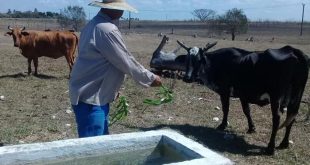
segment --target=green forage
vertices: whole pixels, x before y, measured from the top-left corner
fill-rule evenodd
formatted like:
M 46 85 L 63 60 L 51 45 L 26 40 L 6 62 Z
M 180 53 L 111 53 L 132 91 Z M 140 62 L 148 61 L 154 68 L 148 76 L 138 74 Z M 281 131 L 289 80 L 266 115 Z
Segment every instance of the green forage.
M 143 103 L 146 104 L 156 106 L 163 104 L 172 102 L 173 100 L 173 91 L 167 87 L 163 86 L 161 86 L 159 90 L 156 94 L 156 97 L 157 95 L 158 99 L 144 99 Z M 111 119 L 109 124 L 110 126 L 114 124 L 114 123 L 127 117 L 129 111 L 128 108 L 128 102 L 126 98 L 127 97 L 121 96 L 117 105 L 116 106 L 116 111 L 112 114 L 110 116 Z
M 152 105 L 157 106 L 165 103 L 169 103 L 172 102 L 173 98 L 173 91 L 167 87 L 166 87 L 162 85 L 159 90 L 156 94 L 159 98 L 157 99 L 144 99 L 143 103 L 150 105 Z
M 116 107 L 116 111 L 112 114 L 110 115 L 111 117 L 110 123 L 109 124 L 110 126 L 114 124 L 116 122 L 125 118 L 126 116 L 127 118 L 128 112 L 128 102 L 126 98 L 127 97 L 121 96 L 119 99 L 119 101 Z

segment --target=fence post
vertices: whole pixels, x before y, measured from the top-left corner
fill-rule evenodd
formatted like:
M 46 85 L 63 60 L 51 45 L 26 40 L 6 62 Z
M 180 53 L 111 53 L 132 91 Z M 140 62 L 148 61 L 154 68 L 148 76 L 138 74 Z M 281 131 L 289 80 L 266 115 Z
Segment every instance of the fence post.
M 304 11 L 305 5 L 303 2 L 302 7 L 303 5 L 302 15 L 302 19 L 301 26 L 300 35 L 301 37 L 303 33 L 303 29 L 304 15 Z

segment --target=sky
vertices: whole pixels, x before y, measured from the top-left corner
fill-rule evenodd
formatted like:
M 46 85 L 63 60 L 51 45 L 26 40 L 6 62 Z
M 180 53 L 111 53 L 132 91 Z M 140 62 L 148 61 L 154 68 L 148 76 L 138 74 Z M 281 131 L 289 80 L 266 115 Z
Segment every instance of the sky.
M 230 9 L 235 8 L 242 9 L 248 18 L 254 21 L 261 20 L 284 21 L 301 21 L 302 15 L 302 4 L 305 4 L 305 8 L 304 21 L 310 21 L 310 0 L 128 0 L 126 1 L 140 11 L 136 14 L 132 13 L 130 17 L 150 20 L 183 20 L 194 19 L 194 17 L 191 13 L 196 9 L 212 9 L 218 14 L 223 14 Z M 87 6 L 92 0 L 0 0 L 0 12 L 4 13 L 8 11 L 8 9 L 22 11 L 33 11 L 36 7 L 39 11 L 43 12 L 47 11 L 58 12 L 70 5 L 76 5 L 84 7 L 87 18 L 91 18 L 98 12 L 99 8 Z M 129 13 L 125 12 L 124 17 L 128 17 Z

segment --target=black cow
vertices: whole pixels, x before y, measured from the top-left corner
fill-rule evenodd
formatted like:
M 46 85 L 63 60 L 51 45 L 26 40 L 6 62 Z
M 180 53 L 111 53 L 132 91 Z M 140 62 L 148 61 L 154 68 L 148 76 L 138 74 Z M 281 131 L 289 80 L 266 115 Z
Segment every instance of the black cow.
M 178 43 L 188 51 L 187 67 L 185 76 L 183 80 L 186 82 L 191 82 L 197 77 L 203 81 L 205 85 L 220 95 L 223 113 L 223 118 L 222 122 L 218 127 L 219 130 L 224 130 L 227 125 L 227 118 L 229 110 L 229 97 L 239 97 L 240 99 L 243 111 L 247 118 L 249 127 L 248 134 L 256 131 L 250 113 L 249 103 L 261 106 L 271 104 L 272 116 L 272 122 L 273 124 L 271 137 L 266 152 L 268 154 L 274 154 L 275 142 L 275 138 L 278 130 L 286 126 L 286 132 L 283 140 L 279 147 L 281 149 L 288 148 L 290 131 L 297 115 L 301 100 L 308 77 L 308 57 L 301 51 L 290 46 L 286 46 L 279 49 L 271 49 L 261 52 L 251 52 L 236 48 L 225 48 L 210 52 L 206 51 L 215 44 L 209 45 L 206 49 L 193 48 L 189 48 L 179 42 Z M 287 107 L 287 116 L 285 121 L 280 127 L 280 110 L 283 114 L 284 107 Z

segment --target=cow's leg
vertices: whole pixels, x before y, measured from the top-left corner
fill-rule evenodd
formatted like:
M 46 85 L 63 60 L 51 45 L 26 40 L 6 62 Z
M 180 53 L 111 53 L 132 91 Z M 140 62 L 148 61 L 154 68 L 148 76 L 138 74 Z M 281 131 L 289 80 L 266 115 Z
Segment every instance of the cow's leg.
M 289 147 L 289 139 L 290 133 L 292 126 L 295 121 L 295 118 L 287 127 L 286 125 L 286 130 L 285 135 L 283 139 L 278 148 L 279 149 L 285 149 Z
M 152 58 L 157 58 L 160 54 L 160 52 L 163 48 L 169 39 L 167 36 L 164 36 L 159 46 L 158 47 L 154 52 Z
M 289 147 L 289 139 L 290 133 L 292 126 L 295 121 L 295 118 L 298 113 L 299 108 L 302 97 L 303 92 L 303 89 L 297 89 L 291 94 L 293 94 L 293 98 L 295 97 L 296 99 L 292 99 L 289 103 L 287 109 L 287 117 L 285 118 L 290 119 L 290 118 L 292 119 L 291 123 L 290 123 L 286 126 L 286 130 L 285 135 L 283 139 L 278 148 L 281 149 L 285 149 Z
M 272 119 L 272 131 L 269 143 L 267 148 L 266 151 L 267 154 L 272 155 L 274 154 L 275 146 L 275 140 L 277 132 L 279 127 L 280 120 L 279 107 L 280 109 L 279 100 L 277 99 L 271 99 L 271 103 Z
M 161 51 L 169 39 L 167 36 L 164 36 L 161 42 L 158 47 L 153 53 L 150 63 L 150 67 L 154 69 L 152 69 L 153 71 L 151 72 L 159 72 L 157 73 L 162 74 L 162 68 L 160 67 L 162 62 L 159 62 L 163 59 L 160 59 L 160 56 L 162 52 Z
M 76 59 L 75 54 L 75 49 L 72 50 L 66 53 L 70 56 L 68 56 L 68 60 L 67 61 L 69 66 L 70 72 L 71 73 L 73 65 L 74 65 L 75 57 Z
M 74 62 L 74 55 L 70 56 L 68 54 L 70 54 L 70 52 L 67 52 L 67 55 L 66 54 L 65 56 L 67 63 L 69 67 L 69 76 L 68 76 L 70 79 L 70 76 Z
M 69 65 L 70 69 L 70 73 L 72 70 L 72 68 L 74 64 L 75 58 L 74 51 L 71 57 L 70 55 L 70 67 Z
M 227 123 L 229 108 L 229 95 L 225 94 L 224 94 L 220 95 L 220 97 L 222 106 L 223 116 L 222 123 L 216 128 L 219 130 L 223 130 L 227 127 Z
M 30 58 L 28 58 L 28 75 L 30 75 L 32 71 L 31 66 L 32 59 Z
M 69 67 L 70 72 L 71 72 L 73 64 L 73 60 L 69 57 L 71 56 L 65 55 L 66 60 Z
M 247 102 L 243 99 L 240 98 L 241 103 L 243 111 L 248 121 L 248 125 L 249 129 L 248 129 L 247 133 L 255 133 L 255 127 L 253 122 L 252 119 L 250 112 L 250 108 L 248 102 Z
M 35 71 L 34 75 L 37 76 L 38 74 L 38 70 L 37 72 L 38 68 L 38 57 L 37 57 L 33 59 L 35 70 Z

